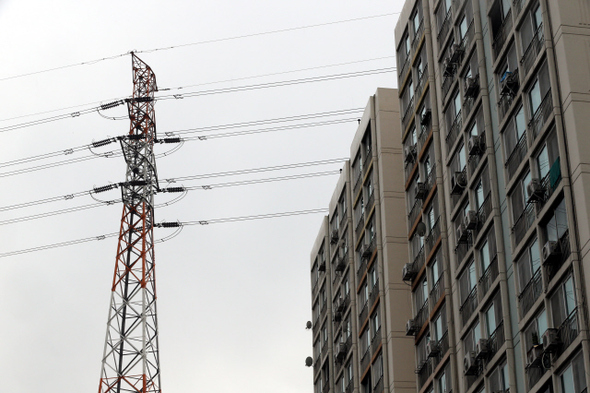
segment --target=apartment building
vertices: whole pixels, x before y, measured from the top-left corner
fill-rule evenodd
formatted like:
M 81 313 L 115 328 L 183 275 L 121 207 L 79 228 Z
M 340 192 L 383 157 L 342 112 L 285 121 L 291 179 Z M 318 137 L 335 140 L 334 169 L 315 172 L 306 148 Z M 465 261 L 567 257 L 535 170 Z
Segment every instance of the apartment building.
M 329 205 L 329 214 L 324 219 L 311 253 L 313 359 L 314 393 L 388 392 L 415 393 L 414 363 L 408 361 L 414 354 L 413 340 L 405 335 L 405 322 L 411 316 L 410 287 L 402 281 L 399 273 L 408 259 L 405 220 L 405 204 L 402 154 L 398 99 L 396 90 L 380 88 L 369 100 L 352 143 L 350 159 L 344 166 Z
M 590 369 L 588 337 L 588 301 L 590 262 L 590 134 L 586 128 L 590 121 L 590 3 L 586 0 L 407 0 L 395 29 L 401 121 L 410 260 L 398 274 L 411 285 L 413 310 L 405 331 L 413 340 L 417 391 L 431 393 L 508 392 L 585 393 Z

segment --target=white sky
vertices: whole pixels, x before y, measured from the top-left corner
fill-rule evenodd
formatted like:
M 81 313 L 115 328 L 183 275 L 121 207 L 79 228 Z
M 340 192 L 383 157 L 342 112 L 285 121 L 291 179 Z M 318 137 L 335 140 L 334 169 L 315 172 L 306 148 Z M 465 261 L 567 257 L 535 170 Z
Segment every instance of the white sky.
M 95 113 L 11 131 L 2 129 L 13 124 L 87 108 L 132 94 L 130 56 L 17 78 L 5 78 L 130 52 L 399 12 L 403 0 L 341 1 L 159 1 L 0 1 L 0 163 L 84 145 L 128 132 L 129 120 L 109 121 Z M 165 393 L 196 391 L 218 392 L 297 393 L 312 392 L 312 369 L 304 366 L 305 358 L 312 353 L 311 332 L 303 329 L 310 316 L 309 254 L 323 215 L 312 215 L 186 227 L 175 239 L 156 245 L 162 388 Z M 24 393 L 97 392 L 117 239 L 109 239 L 0 259 L 0 370 L 2 391 Z M 155 71 L 159 88 L 198 85 L 175 93 L 255 84 L 395 66 L 393 32 L 397 15 L 183 47 L 138 55 Z M 156 102 L 158 134 L 168 131 L 363 107 L 378 87 L 396 87 L 396 78 L 393 73 Z M 173 155 L 157 160 L 160 179 L 346 157 L 357 122 L 353 120 L 343 124 L 189 142 Z M 193 191 L 174 205 L 156 209 L 156 221 L 188 221 L 263 214 L 327 207 L 337 175 L 245 186 Z M 0 213 L 0 253 L 115 232 L 120 228 L 121 204 L 6 225 L 5 220 L 93 203 L 87 196 Z M 122 158 L 104 158 L 11 176 L 1 174 L 45 163 L 89 155 L 86 151 L 45 161 L 0 167 L 0 207 L 78 192 L 124 180 L 125 165 Z M 339 169 L 341 164 L 184 182 L 190 186 Z M 353 64 L 219 83 L 215 82 L 342 63 Z M 125 116 L 124 106 L 104 112 L 111 116 Z M 98 195 L 106 200 L 120 197 L 117 190 Z M 7 119 L 57 109 L 62 110 L 44 115 Z M 172 230 L 156 229 L 156 238 L 166 237 Z M 157 195 L 157 203 L 169 202 L 169 195 Z M 171 147 L 158 145 L 155 152 L 164 152 Z M 100 151 L 119 149 L 114 143 Z

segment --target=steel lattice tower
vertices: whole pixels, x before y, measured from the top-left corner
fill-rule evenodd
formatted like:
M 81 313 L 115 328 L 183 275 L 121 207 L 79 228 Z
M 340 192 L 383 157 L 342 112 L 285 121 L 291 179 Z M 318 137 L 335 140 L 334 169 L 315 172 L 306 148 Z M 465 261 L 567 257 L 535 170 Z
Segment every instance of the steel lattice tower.
M 158 188 L 158 182 L 153 147 L 156 136 L 154 105 L 154 94 L 157 89 L 155 75 L 149 66 L 132 53 L 133 79 L 133 97 L 126 100 L 130 121 L 130 130 L 128 136 L 120 141 L 127 167 L 125 182 L 121 184 L 123 208 L 114 275 L 99 389 L 99 393 L 148 392 L 161 392 L 159 359 L 153 227 L 154 223 L 154 194 Z

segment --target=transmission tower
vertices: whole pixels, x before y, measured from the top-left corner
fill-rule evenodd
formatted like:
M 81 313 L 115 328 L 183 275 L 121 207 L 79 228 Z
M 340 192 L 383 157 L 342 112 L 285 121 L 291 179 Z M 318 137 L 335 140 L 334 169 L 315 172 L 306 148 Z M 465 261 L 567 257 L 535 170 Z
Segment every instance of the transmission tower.
M 125 392 L 160 393 L 160 376 L 157 317 L 153 227 L 154 223 L 154 194 L 159 189 L 153 148 L 156 132 L 154 105 L 154 94 L 157 89 L 155 75 L 149 66 L 132 53 L 133 81 L 133 97 L 126 100 L 130 122 L 130 130 L 127 137 L 121 139 L 121 146 L 127 166 L 125 183 L 121 183 L 123 207 L 114 274 L 99 388 L 99 393 L 121 393 Z

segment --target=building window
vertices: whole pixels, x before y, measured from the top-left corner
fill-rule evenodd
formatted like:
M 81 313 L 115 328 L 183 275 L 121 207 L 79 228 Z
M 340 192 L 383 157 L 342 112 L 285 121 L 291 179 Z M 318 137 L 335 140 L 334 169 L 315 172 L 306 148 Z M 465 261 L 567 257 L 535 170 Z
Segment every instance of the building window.
M 576 309 L 576 302 L 574 290 L 573 280 L 572 276 L 570 276 L 560 285 L 551 299 L 551 304 L 553 316 L 553 324 L 555 327 L 559 327 L 565 322 L 568 317 L 572 315 Z
M 579 352 L 573 359 L 571 363 L 567 366 L 560 376 L 560 393 L 578 393 L 585 392 L 587 387 L 584 369 L 583 353 Z
M 495 392 L 509 392 L 509 383 L 508 368 L 506 360 L 503 360 L 494 370 L 491 374 L 489 382 L 490 384 L 490 391 Z
M 536 315 L 530 323 L 524 330 L 525 340 L 525 348 L 527 351 L 534 347 L 542 344 L 542 337 L 545 332 L 548 329 L 546 312 L 544 309 Z

